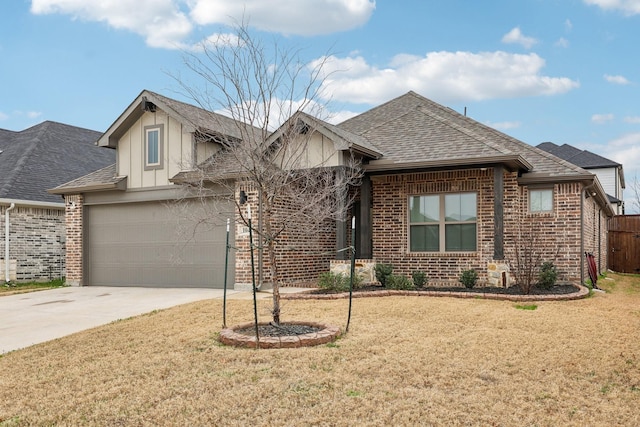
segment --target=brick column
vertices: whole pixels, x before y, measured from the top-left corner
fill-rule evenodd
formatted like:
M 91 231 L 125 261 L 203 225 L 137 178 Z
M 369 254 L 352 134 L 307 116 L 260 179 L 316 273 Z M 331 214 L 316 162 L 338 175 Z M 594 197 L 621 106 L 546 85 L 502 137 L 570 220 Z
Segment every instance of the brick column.
M 84 199 L 82 194 L 77 195 L 69 195 L 65 196 L 65 211 L 66 233 L 66 283 L 72 286 L 82 286 L 84 281 L 83 274 L 83 203 Z

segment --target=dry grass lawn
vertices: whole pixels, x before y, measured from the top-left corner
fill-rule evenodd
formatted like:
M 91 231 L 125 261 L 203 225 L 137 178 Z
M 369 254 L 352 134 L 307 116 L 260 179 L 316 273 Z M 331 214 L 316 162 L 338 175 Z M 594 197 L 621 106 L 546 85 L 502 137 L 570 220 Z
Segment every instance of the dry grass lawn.
M 613 275 L 600 283 L 608 292 L 584 300 L 567 302 L 539 302 L 536 310 L 521 310 L 513 302 L 425 297 L 391 297 L 354 300 L 350 333 L 335 343 L 313 348 L 273 350 L 254 350 L 222 347 L 214 340 L 221 325 L 221 300 L 204 301 L 121 321 L 61 339 L 4 355 L 0 360 L 0 426 L 43 425 L 97 425 L 120 426 L 186 425 L 325 426 L 451 425 L 626 426 L 640 425 L 640 277 Z M 348 300 L 331 301 L 285 301 L 283 308 L 284 319 L 315 320 L 345 326 Z M 251 321 L 251 301 L 229 301 L 228 324 Z M 259 311 L 267 318 L 266 301 Z

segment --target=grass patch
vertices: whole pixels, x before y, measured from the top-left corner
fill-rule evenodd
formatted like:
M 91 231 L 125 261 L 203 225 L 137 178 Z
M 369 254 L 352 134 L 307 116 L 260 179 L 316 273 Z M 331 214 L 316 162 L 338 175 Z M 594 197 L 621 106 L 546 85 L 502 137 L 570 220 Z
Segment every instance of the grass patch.
M 532 311 L 537 309 L 539 307 L 535 304 L 516 304 L 515 307 L 516 309 L 523 310 L 530 310 Z
M 361 298 L 354 301 L 350 331 L 339 340 L 339 350 L 329 345 L 294 349 L 255 350 L 221 346 L 213 339 L 220 328 L 222 300 L 207 300 L 159 311 L 152 316 L 138 316 L 9 353 L 0 358 L 0 423 L 19 426 L 42 425 L 375 425 L 612 425 L 637 425 L 640 389 L 640 293 L 629 291 L 640 285 L 640 278 L 609 274 L 617 283 L 610 294 L 596 293 L 588 300 L 543 302 L 544 316 L 525 316 L 515 311 L 512 302 L 487 300 L 398 296 L 381 298 Z M 291 300 L 283 308 L 284 320 L 310 320 L 345 327 L 348 302 L 344 300 Z M 248 300 L 228 301 L 227 324 L 232 325 L 252 321 L 252 302 Z M 270 300 L 259 301 L 258 315 L 268 319 Z
M 31 282 L 21 283 L 11 282 L 8 284 L 2 284 L 0 287 L 0 296 L 16 294 L 36 291 L 62 287 L 66 286 L 64 278 L 59 278 L 51 281 L 45 282 Z

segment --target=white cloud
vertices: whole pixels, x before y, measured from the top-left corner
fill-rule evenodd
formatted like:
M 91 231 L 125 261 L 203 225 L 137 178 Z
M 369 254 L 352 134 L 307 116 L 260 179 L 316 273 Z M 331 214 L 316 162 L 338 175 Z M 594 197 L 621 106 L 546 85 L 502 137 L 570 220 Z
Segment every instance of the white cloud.
M 524 36 L 521 31 L 519 27 L 516 27 L 503 36 L 502 41 L 503 43 L 512 44 L 518 44 L 522 45 L 525 49 L 529 49 L 538 42 L 535 38 L 531 37 Z
M 554 44 L 554 46 L 564 48 L 568 48 L 569 46 L 569 41 L 563 37 L 559 38 Z
M 599 7 L 605 10 L 609 10 L 620 11 L 628 16 L 640 14 L 640 0 L 583 0 L 586 4 L 590 5 L 594 5 Z
M 26 111 L 26 116 L 31 119 L 34 119 L 39 117 L 43 114 L 41 112 L 33 111 L 28 111 L 27 113 Z
M 613 120 L 614 119 L 614 115 L 609 113 L 610 114 L 596 114 L 592 115 L 591 120 L 593 123 L 598 124 L 604 124 Z
M 311 35 L 328 34 L 352 29 L 360 26 L 368 21 L 376 7 L 375 0 L 273 0 L 269 1 L 259 0 L 194 0 L 190 15 L 195 22 L 202 25 L 209 24 L 230 24 L 239 22 L 245 19 L 253 27 L 263 30 L 285 34 Z
M 367 22 L 375 9 L 375 0 L 273 0 L 268 2 L 261 0 L 247 0 L 243 2 L 236 0 L 32 0 L 31 9 L 32 14 L 61 14 L 70 15 L 75 19 L 102 22 L 115 29 L 126 30 L 141 35 L 149 46 L 157 48 L 199 50 L 198 44 L 188 43 L 188 39 L 192 34 L 196 25 L 240 23 L 244 18 L 253 27 L 278 33 L 308 35 L 325 34 L 352 29 L 360 26 Z
M 610 83 L 622 85 L 626 85 L 630 84 L 630 81 L 623 76 L 619 75 L 611 75 L 605 74 L 604 77 L 605 80 Z
M 566 19 L 564 24 L 566 33 L 571 32 L 572 28 L 573 30 L 573 25 L 571 20 L 567 19 Z
M 505 121 L 503 122 L 487 122 L 486 125 L 493 128 L 504 131 L 505 130 L 513 129 L 518 128 L 521 126 L 521 122 L 517 121 Z
M 624 122 L 631 124 L 640 124 L 640 116 L 628 116 L 623 118 Z
M 541 75 L 541 70 L 546 62 L 536 54 L 513 54 L 500 51 L 475 53 L 467 52 L 450 52 L 442 51 L 429 53 L 425 56 L 398 55 L 393 59 L 388 67 L 380 68 L 369 64 L 360 56 L 343 58 L 329 57 L 323 70 L 326 74 L 324 84 L 324 93 L 331 93 L 334 100 L 353 103 L 377 104 L 411 90 L 418 92 L 443 103 L 503 98 L 562 94 L 579 87 L 579 83 L 566 77 L 553 77 Z M 313 61 L 311 66 L 315 65 L 324 58 Z
M 1 111 L 0 112 L 0 121 L 7 120 L 9 117 L 10 116 L 6 114 Z
M 181 11 L 173 0 L 114 0 L 110 1 L 88 0 L 32 0 L 31 12 L 35 14 L 50 14 L 55 13 L 72 15 L 76 19 L 103 22 L 116 29 L 124 29 L 138 34 L 145 37 L 147 44 L 152 47 L 175 49 L 183 39 L 189 35 L 193 27 L 187 16 Z

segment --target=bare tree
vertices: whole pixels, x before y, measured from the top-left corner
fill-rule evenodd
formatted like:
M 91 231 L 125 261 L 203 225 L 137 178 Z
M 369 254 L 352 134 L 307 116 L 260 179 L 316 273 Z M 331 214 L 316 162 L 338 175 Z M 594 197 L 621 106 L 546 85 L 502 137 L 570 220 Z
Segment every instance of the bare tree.
M 221 36 L 216 40 L 203 43 L 202 53 L 185 54 L 185 65 L 197 76 L 198 84 L 193 85 L 179 76 L 174 76 L 185 92 L 205 110 L 220 113 L 234 120 L 224 120 L 220 114 L 211 114 L 212 127 L 198 136 L 201 140 L 218 142 L 223 148 L 204 162 L 196 166 L 187 181 L 193 191 L 205 196 L 213 183 L 224 186 L 236 193 L 238 182 L 255 187 L 261 225 L 252 229 L 266 252 L 273 291 L 273 321 L 280 324 L 280 277 L 277 259 L 283 250 L 292 248 L 289 241 L 286 248 L 281 244 L 283 235 L 294 229 L 311 234 L 333 221 L 345 221 L 351 202 L 349 188 L 358 184 L 361 174 L 358 161 L 351 155 L 344 155 L 337 151 L 314 158 L 309 157 L 309 145 L 315 130 L 326 123 L 319 120 L 326 108 L 319 101 L 325 63 L 323 59 L 310 65 L 299 60 L 299 51 L 281 48 L 276 42 L 267 46 L 251 35 L 246 24 L 236 26 L 234 35 Z M 239 220 L 248 226 L 247 209 L 234 197 Z
M 563 243 L 565 239 L 564 235 L 559 238 L 554 233 L 553 244 L 547 239 L 546 243 L 543 233 L 544 228 L 541 222 L 537 221 L 532 221 L 528 223 L 521 221 L 517 227 L 515 233 L 510 239 L 513 244 L 513 251 L 508 258 L 509 267 L 518 285 L 524 294 L 530 294 L 534 287 L 538 284 L 542 267 L 545 262 L 552 262 L 556 261 L 563 247 Z M 554 246 L 556 249 L 555 253 L 550 253 L 548 248 Z

